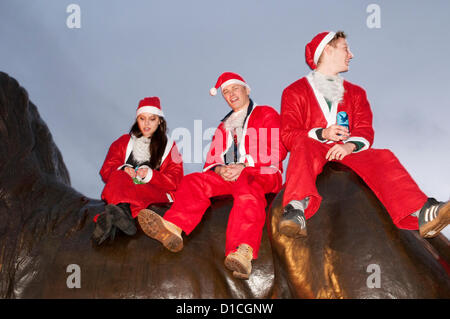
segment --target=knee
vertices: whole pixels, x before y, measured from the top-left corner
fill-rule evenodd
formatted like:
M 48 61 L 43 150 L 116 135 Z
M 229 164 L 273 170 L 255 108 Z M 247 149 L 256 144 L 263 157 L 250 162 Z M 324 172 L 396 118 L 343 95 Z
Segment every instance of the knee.
M 391 162 L 398 162 L 398 159 L 394 153 L 388 149 L 370 149 L 366 151 L 363 151 L 368 153 L 363 154 L 367 157 L 371 159 L 376 159 L 380 162 L 386 162 L 384 163 Z
M 243 175 L 245 176 L 240 176 L 238 180 L 235 184 L 232 190 L 232 195 L 234 199 L 248 200 L 252 200 L 264 198 L 264 190 L 262 186 L 255 182 L 253 175 Z
M 191 187 L 196 184 L 202 183 L 204 173 L 203 173 L 195 172 L 197 173 L 192 173 L 184 176 L 180 184 L 180 187 Z
M 107 184 L 114 183 L 126 183 L 129 179 L 131 182 L 131 178 L 130 177 L 125 171 L 121 170 L 116 170 L 112 172 L 108 180 Z
M 310 150 L 315 148 L 321 145 L 321 143 L 311 138 L 306 136 L 307 137 L 299 137 L 296 142 L 293 146 L 291 153 L 293 152 L 306 153 L 304 152 L 310 153 Z

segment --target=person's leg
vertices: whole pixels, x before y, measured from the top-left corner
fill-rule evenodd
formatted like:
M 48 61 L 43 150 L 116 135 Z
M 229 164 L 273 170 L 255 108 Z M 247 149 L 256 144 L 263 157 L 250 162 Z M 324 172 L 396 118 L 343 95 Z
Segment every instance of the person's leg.
M 303 237 L 307 235 L 306 226 L 306 220 L 312 217 L 319 209 L 322 198 L 319 194 L 316 187 L 316 181 L 317 177 L 322 171 L 324 166 L 327 162 L 325 157 L 330 145 L 324 144 L 307 137 L 305 138 L 300 138 L 295 147 L 291 150 L 288 168 L 286 175 L 286 184 L 283 199 L 283 213 L 280 220 L 279 229 L 280 233 L 290 237 Z
M 313 216 L 320 206 L 322 198 L 319 194 L 316 187 L 316 181 L 317 177 L 322 171 L 324 166 L 327 162 L 325 156 L 330 146 L 306 137 L 307 138 L 300 138 L 295 147 L 291 150 L 289 162 L 286 174 L 285 192 L 283 198 L 283 208 L 292 201 L 300 201 L 309 198 L 308 208 L 304 212 L 307 219 Z
M 183 178 L 175 195 L 175 200 L 171 208 L 162 217 L 150 210 L 146 209 L 141 210 L 138 216 L 139 223 L 144 232 L 150 237 L 159 241 L 168 249 L 173 252 L 180 251 L 183 247 L 183 242 L 181 232 L 183 231 L 189 235 L 201 220 L 205 212 L 210 205 L 210 197 L 227 194 L 231 192 L 230 182 L 226 182 L 218 175 L 210 170 L 204 173 L 195 173 L 187 175 Z
M 344 158 L 341 162 L 352 169 L 356 173 L 360 176 L 377 197 L 387 210 L 396 226 L 403 229 L 418 230 L 418 221 L 417 217 L 410 215 L 421 209 L 427 200 L 427 196 L 423 193 L 407 171 L 392 152 L 386 149 L 370 149 L 357 153 L 351 154 Z
M 107 204 L 104 211 L 94 217 L 95 227 L 92 238 L 99 245 L 108 238 L 112 241 L 115 237 L 118 228 L 119 229 L 128 235 L 134 235 L 136 232 L 136 227 L 129 208 L 129 203 L 136 201 L 135 185 L 130 177 L 123 170 L 113 171 L 103 190 L 101 197 Z
M 124 170 L 118 170 L 111 173 L 110 177 L 103 190 L 101 197 L 107 204 L 111 204 L 116 205 L 120 203 L 125 203 L 136 204 L 141 203 L 139 199 L 136 192 L 136 186 L 131 178 Z
M 136 200 L 130 203 L 130 207 L 133 218 L 136 218 L 140 211 L 145 208 L 152 204 L 161 203 L 166 203 L 170 202 L 169 198 L 167 197 L 167 193 L 159 188 L 154 186 L 150 184 L 137 184 L 135 186 L 136 196 Z
M 234 199 L 234 203 L 230 213 L 227 227 L 225 256 L 236 249 L 239 245 L 245 243 L 252 247 L 253 253 L 253 259 L 257 258 L 263 230 L 266 218 L 266 209 L 267 203 L 265 198 L 265 194 L 278 192 L 282 186 L 281 174 L 275 172 L 272 174 L 260 174 L 260 169 L 249 167 L 244 169 L 239 177 L 233 186 L 232 194 Z
M 237 180 L 234 184 L 232 193 L 234 200 L 234 204 L 229 217 L 226 235 L 225 265 L 229 270 L 233 271 L 233 275 L 238 278 L 247 279 L 251 272 L 251 260 L 257 258 L 262 236 L 263 229 L 266 218 L 266 213 L 265 209 L 267 204 L 265 197 L 265 193 L 276 192 L 280 190 L 282 181 L 281 175 L 274 170 L 271 174 L 261 174 L 260 169 L 254 168 L 245 168 Z
M 184 176 L 178 189 L 175 194 L 175 200 L 171 208 L 164 214 L 164 219 L 178 226 L 188 235 L 192 232 L 201 220 L 211 203 L 210 198 L 216 196 L 231 194 L 232 183 L 224 181 L 220 176 L 212 171 L 208 171 L 203 173 L 195 173 Z

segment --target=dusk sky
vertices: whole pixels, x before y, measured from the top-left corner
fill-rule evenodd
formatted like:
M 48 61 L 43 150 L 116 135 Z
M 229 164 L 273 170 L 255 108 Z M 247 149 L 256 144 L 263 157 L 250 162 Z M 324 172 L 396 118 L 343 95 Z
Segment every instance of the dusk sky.
M 447 95 L 450 91 L 449 1 L 364 1 L 358 0 L 336 1 L 281 1 L 255 0 L 218 2 L 209 0 L 175 1 L 107 1 L 1 0 L 0 5 L 0 70 L 15 78 L 28 92 L 48 126 L 69 170 L 73 188 L 92 198 L 99 198 L 103 185 L 98 173 L 111 143 L 131 128 L 139 99 L 148 96 L 159 96 L 172 138 L 184 146 L 185 174 L 202 170 L 202 153 L 208 145 L 211 131 L 229 110 L 220 94 L 212 98 L 208 92 L 223 71 L 240 73 L 252 88 L 251 98 L 258 104 L 270 105 L 279 111 L 282 90 L 289 84 L 310 72 L 304 60 L 304 46 L 317 33 L 328 30 L 345 30 L 351 50 L 355 57 L 343 77 L 365 89 L 374 114 L 375 141 L 373 147 L 391 149 L 427 195 L 442 201 L 450 199 L 450 100 Z M 450 226 L 444 232 L 449 238 Z

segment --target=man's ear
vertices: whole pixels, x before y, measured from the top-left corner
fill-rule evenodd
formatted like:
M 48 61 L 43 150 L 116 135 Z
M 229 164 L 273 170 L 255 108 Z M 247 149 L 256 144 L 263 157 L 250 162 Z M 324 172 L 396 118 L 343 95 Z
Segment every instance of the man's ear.
M 329 44 L 327 44 L 324 49 L 322 54 L 327 53 L 325 54 L 330 55 L 332 51 L 333 47 Z

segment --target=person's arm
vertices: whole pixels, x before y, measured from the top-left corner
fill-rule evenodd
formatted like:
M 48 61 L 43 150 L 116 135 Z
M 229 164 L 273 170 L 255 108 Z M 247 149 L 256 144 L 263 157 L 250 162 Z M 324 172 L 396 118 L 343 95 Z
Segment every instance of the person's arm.
M 264 106 L 264 111 L 260 121 L 262 122 L 256 131 L 257 139 L 253 141 L 255 145 L 249 145 L 249 155 L 251 159 L 251 162 L 249 166 L 260 167 L 267 167 L 271 166 L 277 169 L 282 161 L 287 157 L 287 149 L 281 141 L 281 118 L 277 111 L 271 107 Z
M 282 95 L 281 104 L 281 139 L 283 143 L 287 150 L 292 150 L 297 141 L 300 137 L 308 137 L 310 132 L 305 127 L 303 122 L 302 113 L 302 105 L 304 102 L 303 97 L 302 97 L 291 89 L 288 88 L 283 91 Z M 315 129 L 311 130 L 311 134 L 315 134 Z
M 344 143 L 355 143 L 357 147 L 353 152 L 358 152 L 363 151 L 370 148 L 373 142 L 374 138 L 374 132 L 372 124 L 373 115 L 371 110 L 370 105 L 367 99 L 366 92 L 362 88 L 356 87 L 354 88 L 355 92 L 352 102 L 353 110 L 352 115 L 353 119 L 350 119 L 350 137 Z
M 147 174 L 143 180 L 146 184 L 154 186 L 166 191 L 172 191 L 176 190 L 184 174 L 183 169 L 183 163 L 181 154 L 179 152 L 175 142 L 174 141 L 169 155 L 165 158 L 164 162 L 160 165 L 160 170 L 156 170 L 148 168 Z
M 109 149 L 101 169 L 100 172 L 102 179 L 106 184 L 112 172 L 123 167 L 124 161 L 126 144 L 126 140 L 127 136 L 124 135 L 112 143 Z
M 222 152 L 224 151 L 223 147 L 226 142 L 226 133 L 221 129 L 220 125 L 216 130 L 212 138 L 211 144 L 207 154 L 205 163 L 203 168 L 203 172 L 205 172 L 212 169 L 215 170 L 215 167 L 219 165 L 224 165 L 224 161 Z

